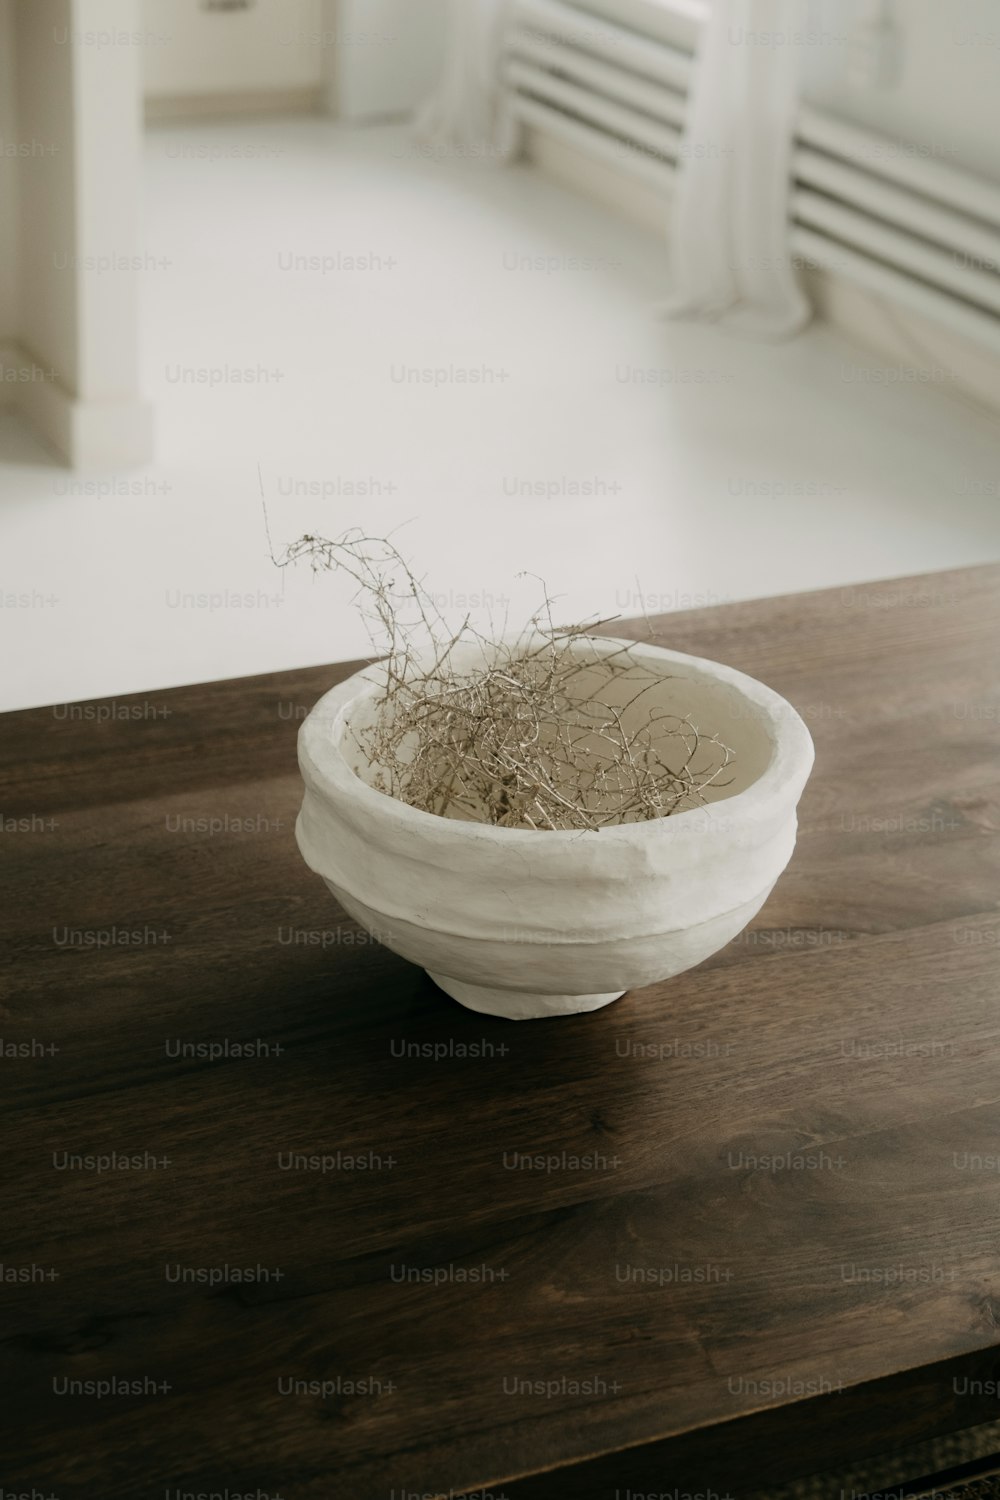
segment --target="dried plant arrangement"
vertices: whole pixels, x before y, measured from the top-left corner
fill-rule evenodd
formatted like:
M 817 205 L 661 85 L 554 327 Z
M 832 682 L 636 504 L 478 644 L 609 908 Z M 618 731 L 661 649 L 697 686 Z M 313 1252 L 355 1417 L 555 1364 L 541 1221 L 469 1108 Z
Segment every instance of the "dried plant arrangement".
M 279 567 L 306 562 L 315 572 L 341 570 L 359 584 L 358 600 L 378 662 L 379 685 L 370 719 L 350 729 L 371 770 L 368 779 L 380 791 L 432 815 L 512 829 L 599 831 L 602 827 L 660 819 L 707 802 L 710 788 L 722 788 L 734 754 L 717 734 L 701 732 L 690 717 L 665 712 L 654 700 L 663 681 L 633 659 L 630 641 L 611 649 L 594 635 L 608 620 L 557 626 L 544 584 L 541 604 L 519 631 L 481 632 L 467 616 L 457 627 L 449 623 L 392 542 L 354 527 L 333 540 L 305 534 L 272 558 Z

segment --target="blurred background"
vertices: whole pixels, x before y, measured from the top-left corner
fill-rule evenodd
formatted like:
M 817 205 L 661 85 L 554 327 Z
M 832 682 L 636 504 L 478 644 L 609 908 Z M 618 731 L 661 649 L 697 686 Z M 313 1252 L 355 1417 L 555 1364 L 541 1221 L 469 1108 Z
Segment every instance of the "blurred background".
M 4 710 L 355 658 L 369 646 L 346 579 L 276 569 L 269 554 L 307 531 L 333 537 L 353 525 L 395 540 L 446 612 L 518 618 L 537 602 L 540 574 L 566 619 L 663 611 L 967 565 L 1000 557 L 1000 90 L 1000 17 L 990 0 L 509 0 L 0 0 L 0 590 Z

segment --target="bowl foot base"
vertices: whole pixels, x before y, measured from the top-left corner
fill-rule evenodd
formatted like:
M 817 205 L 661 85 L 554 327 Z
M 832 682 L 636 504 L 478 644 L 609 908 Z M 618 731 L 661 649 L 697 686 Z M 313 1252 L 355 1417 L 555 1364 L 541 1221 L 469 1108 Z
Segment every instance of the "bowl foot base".
M 427 971 L 434 983 L 449 996 L 467 1008 L 485 1014 L 516 1020 L 532 1019 L 568 1015 L 596 1010 L 619 999 L 626 991 L 584 995 L 559 995 L 521 992 L 476 985 Z

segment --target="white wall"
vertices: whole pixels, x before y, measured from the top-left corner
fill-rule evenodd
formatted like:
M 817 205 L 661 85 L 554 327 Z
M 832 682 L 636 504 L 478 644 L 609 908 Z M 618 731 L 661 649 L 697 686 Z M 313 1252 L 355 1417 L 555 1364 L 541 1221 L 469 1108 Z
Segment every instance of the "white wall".
M 319 40 L 324 24 L 325 0 L 255 0 L 244 10 L 206 10 L 203 0 L 143 0 L 142 19 L 147 36 L 145 51 L 145 89 L 148 97 L 250 93 L 269 90 L 319 89 L 323 81 L 323 60 Z
M 18 136 L 36 152 L 19 160 L 19 224 L 18 339 L 29 355 L 55 371 L 56 380 L 70 393 L 77 390 L 79 338 L 76 277 L 71 267 L 77 257 L 73 62 L 75 49 L 68 42 L 74 26 L 72 0 L 17 0 L 14 15 Z
M 139 396 L 137 315 L 139 164 L 141 141 L 140 45 L 137 0 L 0 0 L 0 38 L 6 73 L 3 107 L 16 149 L 14 178 L 0 167 L 0 198 L 15 209 L 0 232 L 0 328 L 5 335 L 4 386 L 24 411 L 57 450 L 80 468 L 141 462 L 150 455 L 151 413 Z
M 398 116 L 411 110 L 429 92 L 441 68 L 447 0 L 251 0 L 247 9 L 205 10 L 206 0 L 143 0 L 142 16 L 145 33 L 145 92 L 150 115 L 176 115 L 206 107 L 267 108 L 270 99 L 278 107 L 293 103 L 326 107 L 338 117 L 358 121 Z
M 331 102 L 335 114 L 349 120 L 386 118 L 407 113 L 431 91 L 442 69 L 447 0 L 339 0 L 339 18 L 333 33 L 336 46 L 335 79 Z
M 103 402 L 132 398 L 139 382 L 139 350 L 138 346 L 140 254 L 139 214 L 142 136 L 141 47 L 130 43 L 114 49 L 93 45 L 77 46 L 73 68 L 75 197 L 77 257 L 76 286 L 79 332 L 75 390 L 81 398 Z M 139 19 L 133 0 L 74 0 L 74 10 L 87 26 L 102 21 L 108 26 Z M 95 269 L 111 263 L 121 269 Z
M 898 79 L 889 87 L 866 87 L 850 81 L 849 44 L 837 39 L 848 34 L 864 7 L 856 0 L 813 0 L 813 28 L 827 41 L 807 49 L 807 86 L 810 99 L 833 112 L 916 148 L 920 153 L 1000 181 L 1000 7 L 995 0 L 889 0 L 889 12 L 900 43 Z
M 13 12 L 10 0 L 0 0 L 0 345 L 9 341 L 16 336 L 16 291 L 18 228 L 18 153 L 26 143 L 21 142 L 17 119 L 15 89 Z

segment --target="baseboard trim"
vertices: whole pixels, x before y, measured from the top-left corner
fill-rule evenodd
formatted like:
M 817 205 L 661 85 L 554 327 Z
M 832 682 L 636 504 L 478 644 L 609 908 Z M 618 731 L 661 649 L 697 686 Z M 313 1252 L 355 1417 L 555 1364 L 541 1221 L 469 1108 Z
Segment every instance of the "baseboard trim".
M 66 390 L 55 373 L 18 344 L 8 341 L 0 346 L 0 399 L 17 407 L 51 449 L 72 469 L 101 470 L 135 467 L 149 461 L 153 455 L 153 414 L 151 404 L 138 399 L 118 399 L 105 401 L 81 400 Z
M 250 115 L 326 112 L 327 85 L 295 89 L 242 91 L 181 95 L 148 96 L 145 101 L 145 120 L 149 123 L 221 118 Z
M 889 380 L 897 384 L 928 385 L 974 403 L 993 417 L 1000 415 L 1000 367 L 983 346 L 897 302 L 828 273 L 811 270 L 805 275 L 806 286 L 819 318 L 886 362 Z
M 524 132 L 523 156 L 547 175 L 596 199 L 628 219 L 665 236 L 668 221 L 669 197 L 655 186 L 594 159 L 574 145 L 538 127 L 527 127 Z
M 25 388 L 32 384 L 52 384 L 57 378 L 54 370 L 44 366 L 27 354 L 14 339 L 0 340 L 0 405 L 21 407 L 25 399 Z

